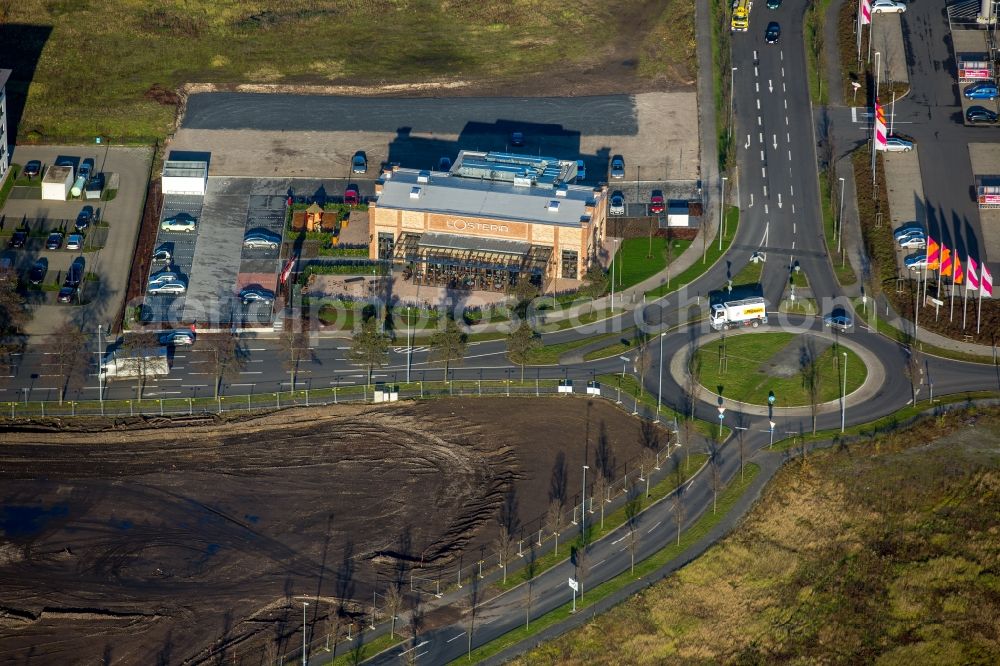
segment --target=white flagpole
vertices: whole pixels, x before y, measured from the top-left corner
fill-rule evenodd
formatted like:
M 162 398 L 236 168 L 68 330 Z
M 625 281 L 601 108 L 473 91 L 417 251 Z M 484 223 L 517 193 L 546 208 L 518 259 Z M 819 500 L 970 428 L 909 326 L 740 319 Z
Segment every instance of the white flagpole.
M 983 291 L 982 271 L 980 271 L 980 287 L 978 296 L 977 319 L 977 327 L 976 332 L 978 337 L 980 332 L 981 310 L 981 306 Z
M 953 263 L 950 287 L 949 291 L 950 295 L 949 322 L 952 322 L 953 320 L 954 296 L 955 276 L 955 267 Z
M 890 111 L 890 116 L 889 135 L 893 135 L 894 117 L 894 109 L 895 97 L 895 93 L 893 90 L 893 94 Z
M 861 51 L 862 19 L 862 14 L 861 9 L 863 0 L 858 0 L 858 9 L 856 18 L 857 26 L 857 33 L 856 37 L 857 47 L 857 54 L 858 62 L 861 63 Z
M 967 274 L 965 277 L 964 291 L 963 308 L 963 318 L 962 327 L 964 332 L 966 326 L 966 321 L 967 301 L 969 282 Z M 965 269 L 968 271 L 968 264 Z

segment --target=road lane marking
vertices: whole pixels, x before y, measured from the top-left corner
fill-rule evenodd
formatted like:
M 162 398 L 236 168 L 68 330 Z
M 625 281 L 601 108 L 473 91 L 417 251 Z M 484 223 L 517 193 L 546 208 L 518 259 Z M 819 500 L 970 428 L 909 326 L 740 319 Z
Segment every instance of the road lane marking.
M 744 149 L 748 149 L 750 145 L 751 140 L 750 139 L 750 134 L 748 134 L 747 137 L 747 141 L 744 147 Z
M 782 83 L 782 90 L 783 92 L 787 92 L 786 85 L 783 81 Z
M 787 100 L 786 98 L 784 101 L 784 108 L 787 110 L 788 107 Z
M 763 144 L 764 136 L 762 132 L 760 132 L 759 135 L 759 143 Z
M 776 151 L 777 147 L 777 141 L 776 134 L 773 134 L 772 137 L 773 147 Z
M 261 371 L 241 371 L 240 374 L 263 374 L 263 372 Z
M 781 68 L 781 74 L 784 79 L 785 76 L 785 70 L 783 66 Z
M 793 234 L 796 234 L 797 232 L 797 226 L 795 221 L 793 221 Z
M 793 202 L 792 207 L 792 213 L 795 214 L 795 205 Z
M 627 538 L 627 534 L 625 535 L 624 535 L 618 539 L 612 542 L 612 545 L 615 545 L 620 542 L 626 538 Z
M 794 186 L 792 185 L 790 185 L 790 196 L 794 196 Z
M 766 161 L 765 160 L 765 157 L 764 152 L 762 149 L 760 152 L 760 157 L 762 162 Z
M 768 204 L 765 204 L 765 215 L 767 215 L 769 211 L 768 210 Z
M 758 126 L 762 126 L 762 121 L 761 116 L 758 115 L 757 119 L 758 121 Z
M 783 50 L 780 50 L 779 52 L 780 60 L 783 61 Z
M 791 161 L 792 159 L 792 157 L 790 149 L 788 151 L 788 160 Z
M 759 93 L 759 82 L 755 82 L 755 91 Z
M 660 525 L 662 521 L 657 521 L 647 532 L 648 535 L 650 533 Z
M 748 208 L 752 208 L 753 206 L 753 193 L 750 193 L 750 202 Z
M 761 106 L 759 98 L 757 98 L 756 101 L 756 106 L 759 111 L 761 108 Z
M 763 188 L 763 192 L 765 197 L 767 197 L 768 196 L 767 191 L 767 185 L 764 185 Z
M 786 141 L 790 143 L 790 133 L 786 132 Z
M 190 385 L 182 384 L 181 387 L 191 388 L 208 387 L 208 385 L 206 384 Z
M 780 210 L 782 207 L 782 200 L 781 193 L 778 193 L 778 206 Z
M 789 124 L 789 119 L 787 115 L 785 117 L 786 126 L 790 125 Z
M 449 643 L 459 638 L 467 633 L 463 631 L 463 632 L 447 640 L 446 643 Z
M 766 178 L 766 167 L 762 167 L 761 172 L 762 170 L 762 177 Z
M 606 561 L 606 559 L 602 559 L 602 560 L 591 566 L 591 570 L 595 569 L 598 566 Z
M 768 80 L 768 84 L 769 92 L 772 93 L 773 93 L 773 83 L 771 79 Z

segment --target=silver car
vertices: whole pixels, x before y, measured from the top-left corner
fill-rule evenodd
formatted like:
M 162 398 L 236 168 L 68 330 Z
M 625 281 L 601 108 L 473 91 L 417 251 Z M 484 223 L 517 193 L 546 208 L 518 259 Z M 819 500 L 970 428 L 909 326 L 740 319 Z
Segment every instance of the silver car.
M 195 218 L 175 216 L 163 220 L 161 224 L 161 229 L 165 231 L 176 232 L 193 232 L 196 228 L 196 222 Z
M 620 155 L 614 155 L 611 161 L 611 165 L 610 174 L 612 179 L 623 179 L 625 175 L 625 165 L 623 157 Z
M 623 194 L 618 190 L 611 195 L 609 203 L 609 214 L 616 216 L 621 216 L 625 214 L 625 202 Z
M 147 290 L 149 294 L 160 295 L 180 295 L 186 293 L 186 285 L 181 282 L 163 282 L 165 283 L 150 284 Z
M 246 235 L 244 239 L 244 247 L 250 249 L 276 249 L 280 244 L 278 239 L 269 235 L 261 233 L 252 233 Z
M 182 281 L 180 276 L 176 273 L 168 270 L 150 276 L 148 283 L 149 286 Z

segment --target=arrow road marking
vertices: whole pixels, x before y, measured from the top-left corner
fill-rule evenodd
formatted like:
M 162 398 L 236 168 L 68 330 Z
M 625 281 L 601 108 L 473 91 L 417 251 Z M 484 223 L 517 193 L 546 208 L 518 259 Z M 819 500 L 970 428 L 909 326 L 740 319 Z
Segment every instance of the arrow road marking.
M 747 141 L 744 147 L 746 149 L 748 149 L 750 145 L 750 134 L 748 134 L 747 137 Z
M 774 134 L 772 135 L 773 141 L 773 147 L 776 151 L 777 147 L 777 143 L 776 134 Z
M 782 198 L 780 192 L 778 195 L 778 206 L 780 210 L 782 207 Z
M 773 84 L 771 79 L 769 79 L 768 84 L 769 92 L 773 93 Z
M 748 208 L 752 208 L 753 206 L 753 193 L 750 193 L 750 202 Z

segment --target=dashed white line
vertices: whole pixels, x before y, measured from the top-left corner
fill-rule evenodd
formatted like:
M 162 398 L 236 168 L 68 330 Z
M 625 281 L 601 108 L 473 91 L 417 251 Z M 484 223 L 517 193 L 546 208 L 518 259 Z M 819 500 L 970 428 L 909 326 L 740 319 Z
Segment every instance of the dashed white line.
M 765 215 L 769 214 L 769 209 L 768 204 L 765 204 L 765 208 L 764 206 L 765 211 Z
M 792 207 L 792 213 L 795 214 L 795 205 L 793 202 Z
M 778 205 L 779 209 L 782 208 L 782 200 L 781 193 L 778 193 Z
M 761 170 L 762 172 L 762 177 L 765 178 L 766 178 L 766 168 L 764 167 L 763 166 Z
M 766 161 L 765 160 L 765 157 L 764 152 L 762 149 L 760 152 L 760 157 L 762 162 Z
M 795 248 L 795 242 L 794 239 L 792 243 L 792 248 L 790 249 L 794 250 Z
M 763 138 L 764 140 L 763 134 L 761 131 L 759 134 L 759 142 L 762 143 L 763 143 Z
M 615 545 L 620 542 L 626 538 L 627 538 L 627 534 L 624 535 L 618 539 L 612 542 L 612 545 Z
M 792 185 L 790 185 L 790 195 L 793 196 L 794 196 L 794 186 Z
M 797 226 L 795 221 L 793 221 L 793 234 L 797 233 Z
M 788 106 L 787 99 L 785 99 L 784 102 L 784 107 L 787 111 Z
M 757 66 L 754 66 L 754 73 L 755 77 L 758 76 L 758 70 Z
M 762 121 L 761 116 L 758 116 L 757 118 L 758 122 L 758 126 L 762 126 Z
M 662 521 L 657 521 L 648 531 L 647 529 L 647 534 L 651 533 L 654 529 L 660 525 Z
M 786 126 L 790 125 L 789 124 L 789 119 L 787 115 L 785 117 Z
M 790 162 L 792 158 L 792 157 L 790 149 L 788 151 L 788 158 Z
M 759 93 L 759 82 L 755 82 L 755 91 Z
M 761 108 L 761 106 L 759 98 L 757 98 L 756 101 L 756 106 L 759 111 Z
M 459 638 L 467 633 L 463 631 L 463 632 L 446 641 L 446 643 L 449 643 Z
M 783 61 L 783 50 L 779 51 L 779 56 L 781 61 Z
M 606 561 L 606 559 L 602 559 L 602 560 L 591 566 L 591 570 L 595 569 L 598 566 Z
M 785 82 L 782 82 L 782 90 L 783 92 L 787 92 L 786 86 Z
M 781 74 L 783 78 L 785 75 L 785 70 L 783 66 L 781 68 Z
M 790 133 L 787 133 L 786 131 L 786 142 L 787 140 L 790 144 Z
M 767 191 L 767 187 L 766 183 L 763 187 L 763 192 L 765 197 L 767 197 L 768 196 Z

